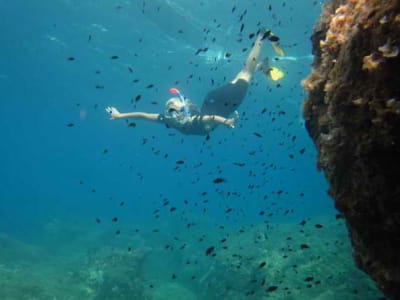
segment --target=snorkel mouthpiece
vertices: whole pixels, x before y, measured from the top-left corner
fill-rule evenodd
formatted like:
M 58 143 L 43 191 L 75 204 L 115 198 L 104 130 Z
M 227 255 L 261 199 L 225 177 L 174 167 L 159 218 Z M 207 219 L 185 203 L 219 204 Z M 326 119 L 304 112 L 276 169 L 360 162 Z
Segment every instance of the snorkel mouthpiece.
M 179 95 L 178 96 L 180 100 L 183 105 L 184 112 L 186 117 L 190 117 L 189 108 L 186 101 L 184 97 L 177 88 L 170 88 L 170 92 L 175 95 Z

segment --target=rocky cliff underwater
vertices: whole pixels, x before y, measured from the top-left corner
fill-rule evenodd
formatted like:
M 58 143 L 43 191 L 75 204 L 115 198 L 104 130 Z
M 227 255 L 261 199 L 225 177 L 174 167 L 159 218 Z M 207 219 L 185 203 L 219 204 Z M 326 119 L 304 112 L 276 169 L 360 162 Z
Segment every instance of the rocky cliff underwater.
M 392 0 L 335 0 L 327 4 L 312 36 L 313 50 L 315 57 L 312 73 L 303 82 L 303 86 L 308 92 L 308 98 L 304 103 L 304 113 L 307 129 L 319 150 L 318 167 L 324 171 L 330 183 L 330 193 L 334 199 L 336 207 L 346 219 L 354 251 L 355 260 L 359 267 L 371 276 L 386 295 L 395 299 L 400 299 L 400 167 L 400 61 L 399 57 L 400 35 L 400 1 Z

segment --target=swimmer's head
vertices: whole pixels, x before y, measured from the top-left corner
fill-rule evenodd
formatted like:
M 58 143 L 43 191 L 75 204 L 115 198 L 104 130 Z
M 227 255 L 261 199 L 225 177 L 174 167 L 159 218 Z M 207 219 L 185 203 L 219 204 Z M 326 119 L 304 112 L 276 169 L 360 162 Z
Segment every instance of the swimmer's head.
M 178 113 L 183 111 L 185 105 L 182 102 L 179 97 L 171 97 L 166 103 L 166 105 L 165 110 L 167 114 L 171 114 L 174 112 Z

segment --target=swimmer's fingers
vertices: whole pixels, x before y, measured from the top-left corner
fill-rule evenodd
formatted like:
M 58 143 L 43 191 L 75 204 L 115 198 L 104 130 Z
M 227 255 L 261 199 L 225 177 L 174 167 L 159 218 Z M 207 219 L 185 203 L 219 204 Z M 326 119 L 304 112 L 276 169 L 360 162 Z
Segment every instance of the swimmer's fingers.
M 235 119 L 235 121 L 239 119 L 240 119 L 240 115 L 238 111 L 235 110 L 233 114 L 233 119 Z
M 224 123 L 227 127 L 233 129 L 235 128 L 235 124 L 236 120 L 235 118 L 229 118 L 231 119 L 227 119 Z
M 111 115 L 110 120 L 114 120 L 118 118 L 120 114 L 118 110 L 114 107 L 106 107 L 106 112 L 107 112 Z

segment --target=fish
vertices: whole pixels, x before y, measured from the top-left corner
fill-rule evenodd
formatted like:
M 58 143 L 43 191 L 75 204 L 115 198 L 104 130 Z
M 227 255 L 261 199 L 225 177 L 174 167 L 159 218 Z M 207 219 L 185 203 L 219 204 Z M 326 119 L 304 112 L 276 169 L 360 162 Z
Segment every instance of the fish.
M 300 247 L 302 249 L 309 249 L 310 247 L 306 244 L 301 244 Z
M 268 292 L 272 292 L 277 290 L 279 288 L 276 286 L 271 286 L 267 288 L 266 291 Z
M 216 247 L 212 246 L 208 248 L 207 248 L 205 252 L 205 255 L 208 256 L 209 256 L 214 252 L 215 248 Z
M 227 181 L 223 178 L 219 177 L 215 179 L 214 178 L 213 183 L 217 184 L 222 183 Z

